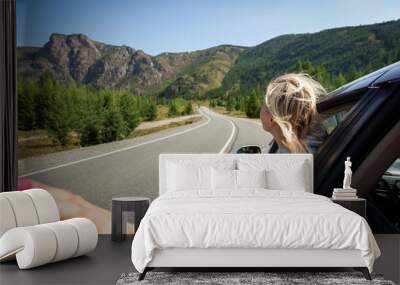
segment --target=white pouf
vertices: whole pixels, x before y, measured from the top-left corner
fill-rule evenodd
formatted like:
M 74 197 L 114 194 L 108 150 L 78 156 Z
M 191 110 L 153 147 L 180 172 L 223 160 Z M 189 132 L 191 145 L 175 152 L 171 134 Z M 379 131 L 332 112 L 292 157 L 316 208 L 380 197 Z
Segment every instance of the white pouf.
M 27 269 L 45 264 L 83 255 L 95 249 L 98 241 L 98 233 L 95 224 L 87 218 L 75 218 L 67 220 L 59 221 L 59 215 L 58 208 L 53 198 L 47 191 L 40 189 L 22 191 L 6 192 L 0 193 L 0 212 L 1 216 L 0 231 L 0 261 L 10 260 L 16 258 L 18 265 L 20 269 Z

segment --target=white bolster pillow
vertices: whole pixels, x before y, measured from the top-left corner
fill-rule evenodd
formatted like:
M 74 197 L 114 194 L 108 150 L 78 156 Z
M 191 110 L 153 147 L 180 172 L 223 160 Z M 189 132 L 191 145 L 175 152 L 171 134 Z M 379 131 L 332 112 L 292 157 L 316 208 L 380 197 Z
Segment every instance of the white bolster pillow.
M 52 195 L 48 192 L 44 190 L 40 189 L 31 189 L 21 192 L 28 195 L 29 195 L 33 202 L 38 218 L 38 223 L 41 224 L 55 222 L 60 220 L 59 210 L 55 201 Z
M 0 237 L 11 228 L 31 226 L 41 224 L 59 221 L 60 219 L 58 208 L 54 199 L 50 193 L 41 189 L 29 189 L 31 190 L 22 191 L 4 192 L 0 193 Z
M 12 214 L 16 223 L 16 227 L 23 227 L 36 225 L 39 223 L 37 213 L 33 202 L 30 196 L 22 191 L 16 191 L 12 192 L 5 192 L 1 193 L 1 196 L 6 199 L 9 203 Z
M 93 222 L 84 218 L 75 218 L 73 219 L 26 227 L 20 227 L 9 230 L 0 238 L 0 261 L 7 260 L 16 256 L 17 262 L 20 269 L 26 269 L 36 267 L 47 263 L 54 262 L 85 254 L 96 248 L 98 237 L 97 230 Z
M 91 220 L 84 218 L 74 218 L 63 221 L 73 226 L 76 230 L 78 234 L 78 246 L 76 251 L 73 257 L 83 255 L 95 249 L 97 245 L 98 239 L 98 234 L 97 229 L 95 225 Z
M 7 198 L 3 197 L 5 196 L 0 195 L 0 237 L 6 232 L 11 229 L 16 227 L 17 226 L 15 216 L 11 205 Z
M 20 269 L 26 269 L 42 265 L 51 262 L 57 250 L 57 241 L 52 231 L 48 228 L 41 225 L 15 228 L 8 231 L 0 238 L 0 261 L 13 259 L 15 255 Z

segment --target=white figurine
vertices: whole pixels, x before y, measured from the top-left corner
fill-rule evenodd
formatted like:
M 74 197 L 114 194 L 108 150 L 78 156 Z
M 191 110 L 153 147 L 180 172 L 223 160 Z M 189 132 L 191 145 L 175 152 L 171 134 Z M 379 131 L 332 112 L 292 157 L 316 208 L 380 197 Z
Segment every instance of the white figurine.
M 347 160 L 344 162 L 345 166 L 344 176 L 343 185 L 343 189 L 352 189 L 351 184 L 352 174 L 351 165 L 352 167 L 352 162 L 350 161 L 350 157 L 347 157 Z

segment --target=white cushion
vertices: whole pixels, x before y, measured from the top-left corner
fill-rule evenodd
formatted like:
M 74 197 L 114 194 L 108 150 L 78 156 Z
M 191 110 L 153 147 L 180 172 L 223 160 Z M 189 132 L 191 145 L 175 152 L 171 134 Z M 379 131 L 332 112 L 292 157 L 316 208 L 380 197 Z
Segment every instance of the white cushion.
M 55 262 L 69 258 L 74 256 L 77 251 L 79 239 L 77 231 L 71 227 L 70 223 L 62 222 L 55 222 L 53 223 L 47 223 L 42 226 L 47 227 L 53 232 L 51 233 L 55 235 L 57 242 L 57 249 L 55 255 L 50 262 Z
M 235 190 L 239 190 L 242 188 L 266 188 L 267 184 L 266 169 L 258 170 L 233 170 L 215 169 L 213 168 L 211 172 L 212 174 L 212 190 L 227 190 L 231 191 Z
M 74 227 L 78 234 L 79 240 L 78 247 L 74 255 L 74 257 L 82 255 L 87 253 L 95 249 L 97 245 L 98 240 L 98 236 L 97 229 L 95 225 L 91 220 L 84 218 L 74 218 L 63 221 L 68 223 Z
M 39 221 L 38 222 L 39 224 L 55 222 L 60 220 L 59 211 L 56 203 L 53 197 L 49 192 L 42 189 L 30 189 L 21 193 L 28 194 L 34 203 L 35 209 L 38 216 Z
M 6 232 L 0 239 L 0 260 L 7 259 L 16 255 L 17 262 L 20 269 L 26 269 L 42 265 L 51 262 L 55 255 L 57 250 L 57 240 L 52 230 L 42 225 L 34 225 L 36 226 L 20 227 L 14 228 Z
M 0 261 L 11 260 L 16 258 L 20 269 L 26 269 L 61 260 L 85 254 L 93 250 L 97 244 L 98 235 L 96 227 L 92 221 L 84 218 L 77 218 L 63 221 L 59 221 L 59 215 L 58 208 L 53 198 L 49 192 L 41 189 L 29 189 L 31 190 L 7 192 L 0 193 Z
M 211 168 L 220 169 L 234 169 L 235 165 L 235 161 L 229 160 L 213 160 L 215 161 L 203 160 L 205 161 L 199 160 L 195 161 L 189 160 L 176 160 L 168 163 L 167 191 L 174 191 L 197 190 L 208 190 L 212 189 L 211 176 Z
M 16 222 L 12 207 L 11 206 L 10 202 L 5 197 L 5 196 L 0 195 L 0 237 L 6 232 L 11 229 L 17 227 Z
M 14 214 L 17 227 L 35 225 L 39 223 L 38 216 L 34 205 L 31 197 L 22 191 L 15 191 L 11 192 L 4 192 L 0 194 L 7 199 L 10 204 Z
M 260 170 L 238 170 L 236 171 L 237 175 L 237 187 L 240 188 L 267 188 L 267 180 L 266 171 L 267 170 L 264 169 Z
M 228 169 L 224 170 L 225 169 L 218 169 L 212 168 L 212 180 L 211 178 L 212 184 L 212 189 L 215 190 L 222 190 L 220 189 L 229 190 L 236 190 L 237 185 L 236 176 L 236 170 L 232 170 Z
M 309 192 L 313 192 L 313 154 L 184 154 L 181 153 L 177 154 L 160 154 L 159 173 L 159 191 L 160 195 L 172 190 L 169 187 L 174 184 L 174 180 L 178 179 L 178 174 L 171 178 L 169 164 L 174 163 L 186 166 L 206 166 L 215 167 L 215 163 L 226 167 L 216 167 L 217 168 L 228 169 L 251 170 L 259 170 L 263 169 L 280 171 L 287 174 L 284 179 L 297 180 L 297 184 L 305 182 L 305 185 L 301 185 L 295 189 L 303 191 L 305 189 Z M 305 169 L 305 179 L 299 179 L 295 175 L 290 178 L 291 172 L 286 170 L 294 167 L 300 163 L 304 163 Z M 205 189 L 211 192 L 215 191 L 211 189 Z M 203 190 L 201 192 L 205 193 L 207 191 Z
M 307 186 L 307 182 L 305 172 L 305 168 L 304 163 L 299 163 L 291 165 L 292 167 L 282 170 L 272 169 L 267 171 L 268 189 L 279 190 L 302 191 L 306 192 Z
M 29 189 L 31 190 L 20 191 L 4 192 L 0 193 L 0 207 L 1 217 L 5 217 L 0 221 L 0 236 L 10 229 L 16 227 L 27 226 L 58 221 L 60 219 L 58 207 L 54 199 L 50 193 L 42 189 Z
M 267 173 L 267 188 L 274 190 L 304 191 L 311 189 L 310 184 L 313 181 L 308 181 L 308 177 L 311 177 L 309 171 L 311 171 L 308 166 L 307 161 L 298 159 L 299 156 L 293 155 L 293 160 L 284 160 L 280 158 L 281 154 L 276 154 L 275 157 L 266 157 L 268 158 L 260 157 L 253 159 L 246 158 L 244 159 L 240 158 L 237 163 L 239 170 L 253 170 L 266 169 Z
M 211 189 L 211 184 L 210 173 L 211 169 L 210 167 L 192 166 L 185 166 L 177 164 L 171 163 L 169 167 L 169 175 L 168 179 L 169 183 L 168 188 L 173 191 L 181 191 L 197 189 Z
M 96 228 L 92 221 L 84 218 L 77 218 L 46 224 L 42 224 L 33 226 L 13 228 L 5 233 L 0 239 L 0 261 L 7 260 L 15 255 L 20 269 L 26 269 L 36 267 L 47 263 L 60 261 L 65 259 L 82 255 L 91 251 L 96 247 L 98 237 Z

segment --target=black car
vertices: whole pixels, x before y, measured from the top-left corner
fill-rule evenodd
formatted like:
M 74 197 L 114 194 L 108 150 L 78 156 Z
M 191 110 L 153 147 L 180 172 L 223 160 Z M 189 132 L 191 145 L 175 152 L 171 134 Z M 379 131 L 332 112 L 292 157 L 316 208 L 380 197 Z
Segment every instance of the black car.
M 352 186 L 358 190 L 358 196 L 366 198 L 368 202 L 367 215 L 368 221 L 374 233 L 400 233 L 400 177 L 399 173 L 400 141 L 400 61 L 358 79 L 332 92 L 320 100 L 317 105 L 320 118 L 313 128 L 308 139 L 308 144 L 314 154 L 314 185 L 315 193 L 330 197 L 334 187 L 342 187 L 344 172 L 344 162 L 347 156 L 351 156 L 353 173 Z M 274 153 L 278 148 L 277 143 L 273 142 L 269 152 Z

